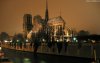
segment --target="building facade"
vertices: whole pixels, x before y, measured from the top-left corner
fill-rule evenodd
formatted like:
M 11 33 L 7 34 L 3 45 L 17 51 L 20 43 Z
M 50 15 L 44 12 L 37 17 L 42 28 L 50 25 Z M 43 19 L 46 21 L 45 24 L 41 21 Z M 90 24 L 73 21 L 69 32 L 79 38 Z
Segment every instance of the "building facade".
M 33 26 L 32 19 L 32 15 L 30 14 L 25 14 L 23 18 L 23 27 L 24 37 L 27 38 L 27 34 L 31 31 L 29 30 L 32 30 Z

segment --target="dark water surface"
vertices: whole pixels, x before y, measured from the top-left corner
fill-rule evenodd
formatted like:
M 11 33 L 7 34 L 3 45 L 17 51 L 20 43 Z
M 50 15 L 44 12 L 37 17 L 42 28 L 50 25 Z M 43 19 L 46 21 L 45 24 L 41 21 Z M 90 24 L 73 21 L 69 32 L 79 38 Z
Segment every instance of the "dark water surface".
M 54 55 L 48 54 L 41 54 L 39 53 L 35 54 L 32 52 L 25 52 L 19 51 L 8 49 L 3 48 L 3 50 L 5 53 L 5 57 L 9 57 L 14 63 L 91 63 L 92 61 L 92 59 L 88 58 L 86 58 L 74 57 L 68 56 Z

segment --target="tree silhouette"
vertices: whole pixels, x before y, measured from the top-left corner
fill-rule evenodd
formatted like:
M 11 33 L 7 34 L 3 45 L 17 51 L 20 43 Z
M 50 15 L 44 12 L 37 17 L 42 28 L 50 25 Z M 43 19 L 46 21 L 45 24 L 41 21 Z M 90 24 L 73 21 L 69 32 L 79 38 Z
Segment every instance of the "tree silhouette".
M 1 42 L 2 41 L 10 39 L 9 38 L 9 37 L 8 33 L 4 32 L 1 32 L 0 37 Z
M 78 36 L 85 36 L 91 34 L 89 32 L 84 30 L 80 30 L 78 33 Z
M 17 34 L 15 34 L 12 41 L 15 47 L 16 45 L 14 44 L 17 44 L 21 49 L 22 47 L 22 43 L 26 42 L 25 41 L 23 35 L 24 34 L 19 33 Z

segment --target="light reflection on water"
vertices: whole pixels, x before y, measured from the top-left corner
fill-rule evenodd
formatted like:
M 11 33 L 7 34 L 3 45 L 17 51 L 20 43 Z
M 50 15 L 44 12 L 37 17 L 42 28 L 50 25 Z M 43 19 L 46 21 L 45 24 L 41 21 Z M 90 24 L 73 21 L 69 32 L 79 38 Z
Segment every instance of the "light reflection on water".
M 13 62 L 14 63 L 91 63 L 91 59 L 85 58 L 72 57 L 68 56 L 63 56 L 55 55 L 47 54 L 43 54 L 37 53 L 39 54 L 35 54 L 32 52 L 24 52 L 13 50 L 4 49 L 5 55 L 5 56 L 10 58 Z
M 32 61 L 28 58 L 14 58 L 12 59 L 13 63 L 32 63 Z
M 91 63 L 91 62 L 87 60 L 83 61 L 85 60 L 76 60 L 78 59 L 74 60 L 70 58 L 71 59 L 65 58 L 62 59 L 61 57 L 61 61 L 59 58 L 53 58 L 52 56 L 52 59 L 47 57 L 47 59 L 45 56 L 45 60 L 43 57 L 39 58 L 35 58 L 37 57 L 33 58 L 12 58 L 14 59 L 11 58 L 13 62 L 14 63 Z M 68 59 L 68 60 L 67 61 L 67 59 Z
M 13 63 L 48 63 L 44 60 L 36 61 L 33 62 L 32 59 L 28 58 L 14 58 L 12 59 Z
M 32 63 L 29 58 L 24 58 L 23 61 L 23 63 Z

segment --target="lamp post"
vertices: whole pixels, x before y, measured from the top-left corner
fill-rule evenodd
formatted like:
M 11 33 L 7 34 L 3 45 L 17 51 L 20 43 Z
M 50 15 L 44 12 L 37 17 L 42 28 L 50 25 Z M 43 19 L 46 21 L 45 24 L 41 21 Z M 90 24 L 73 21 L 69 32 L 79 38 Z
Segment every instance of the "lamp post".
M 92 62 L 96 62 L 97 60 L 96 53 L 95 44 L 96 44 L 95 40 L 92 40 L 92 50 L 94 61 Z

